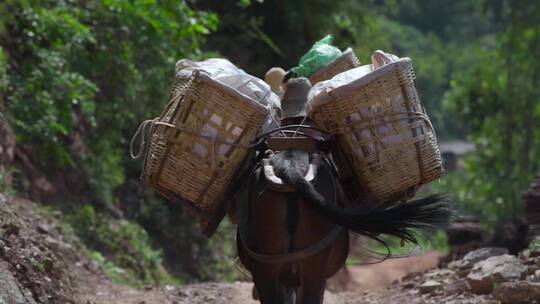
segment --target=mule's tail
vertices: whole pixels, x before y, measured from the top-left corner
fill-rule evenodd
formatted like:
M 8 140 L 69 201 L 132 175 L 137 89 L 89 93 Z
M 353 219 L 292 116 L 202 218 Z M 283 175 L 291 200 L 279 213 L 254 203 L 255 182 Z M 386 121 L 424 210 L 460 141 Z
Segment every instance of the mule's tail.
M 277 163 L 280 168 L 274 168 L 281 173 L 280 177 L 293 187 L 308 200 L 315 204 L 323 213 L 328 215 L 337 224 L 357 233 L 369 236 L 380 234 L 393 235 L 417 244 L 415 229 L 424 230 L 446 226 L 453 212 L 448 197 L 444 195 L 434 195 L 423 198 L 405 202 L 392 202 L 383 204 L 369 203 L 362 203 L 345 209 L 327 203 L 322 195 L 304 177 L 294 165 L 293 161 L 282 160 Z

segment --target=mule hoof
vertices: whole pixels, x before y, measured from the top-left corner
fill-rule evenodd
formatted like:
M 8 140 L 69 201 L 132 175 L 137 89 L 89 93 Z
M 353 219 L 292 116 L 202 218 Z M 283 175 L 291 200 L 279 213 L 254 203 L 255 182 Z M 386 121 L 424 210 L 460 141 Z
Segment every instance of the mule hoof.
M 255 286 L 253 286 L 252 291 L 252 296 L 253 300 L 259 300 L 259 295 L 257 290 Z

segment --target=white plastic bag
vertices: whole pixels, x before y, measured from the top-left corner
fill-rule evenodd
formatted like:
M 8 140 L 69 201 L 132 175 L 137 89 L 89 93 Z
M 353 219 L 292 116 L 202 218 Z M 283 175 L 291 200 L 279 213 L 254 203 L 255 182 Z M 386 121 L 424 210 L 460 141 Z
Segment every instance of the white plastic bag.
M 376 50 L 371 56 L 372 64 L 365 65 L 352 69 L 343 72 L 326 81 L 319 82 L 313 86 L 308 95 L 308 100 L 312 100 L 318 95 L 322 93 L 327 93 L 334 89 L 352 82 L 391 62 L 398 60 L 398 56 L 384 52 L 380 50 Z
M 272 92 L 270 86 L 260 79 L 247 73 L 233 64 L 229 60 L 218 58 L 211 58 L 203 61 L 194 61 L 187 59 L 183 59 L 177 62 L 176 67 L 176 77 L 191 77 L 193 71 L 198 70 L 203 71 L 214 79 L 223 83 L 235 89 L 245 95 L 266 106 L 281 109 L 279 96 Z
M 308 94 L 308 100 L 314 100 L 319 94 L 323 93 L 327 93 L 334 89 L 347 84 L 368 74 L 373 70 L 371 64 L 351 69 L 346 71 L 339 74 L 328 80 L 319 82 L 314 85 L 310 90 Z

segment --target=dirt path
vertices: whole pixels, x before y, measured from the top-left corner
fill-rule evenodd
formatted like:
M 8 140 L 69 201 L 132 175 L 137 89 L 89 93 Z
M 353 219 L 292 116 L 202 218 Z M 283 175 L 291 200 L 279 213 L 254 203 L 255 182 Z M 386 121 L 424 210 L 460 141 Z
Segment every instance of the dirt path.
M 236 282 L 234 283 L 205 283 L 189 285 L 179 288 L 171 286 L 167 286 L 160 288 L 156 288 L 136 289 L 108 284 L 102 284 L 95 286 L 95 290 L 88 289 L 78 296 L 77 303 L 98 304 L 159 304 L 216 304 L 220 303 L 243 304 L 258 304 L 259 302 L 252 299 L 251 294 L 253 284 L 245 282 Z M 328 291 L 325 297 L 325 303 L 332 304 L 345 304 L 345 302 L 338 296 Z
M 40 303 L 111 304 L 195 304 L 201 303 L 212 304 L 222 303 L 233 304 L 256 304 L 251 295 L 253 284 L 245 282 L 225 283 L 205 283 L 176 287 L 172 286 L 136 288 L 112 284 L 105 276 L 97 264 L 84 254 L 79 241 L 70 237 L 66 237 L 57 218 L 62 215 L 44 216 L 36 211 L 36 205 L 26 200 L 5 196 L 0 193 L 0 303 L 34 304 Z M 449 286 L 459 279 L 452 270 L 435 270 L 414 276 L 409 274 L 428 269 L 435 265 L 438 254 L 432 252 L 421 256 L 390 260 L 380 264 L 350 267 L 329 284 L 334 286 L 333 292 L 327 291 L 325 298 L 325 304 L 394 304 L 415 303 L 422 304 L 495 303 L 487 296 L 476 296 L 469 292 L 449 292 L 442 288 L 435 292 L 420 294 L 418 286 L 429 279 L 435 279 Z M 406 273 L 408 278 L 403 278 L 403 282 L 396 282 L 386 288 L 391 282 L 401 279 Z
M 424 254 L 405 258 L 393 259 L 388 260 L 382 263 L 369 265 L 359 265 L 347 267 L 349 275 L 345 290 L 350 291 L 377 290 L 386 288 L 393 282 L 402 278 L 408 274 L 425 271 L 436 267 L 441 254 L 435 251 L 431 251 Z
M 253 284 L 246 282 L 224 283 L 206 283 L 194 284 L 182 287 L 167 286 L 158 288 L 149 286 L 141 289 L 135 289 L 124 286 L 113 285 L 104 278 L 95 278 L 89 281 L 86 277 L 87 284 L 79 288 L 80 293 L 77 297 L 77 303 L 98 304 L 141 304 L 145 303 L 168 304 L 196 304 L 201 303 L 215 304 L 220 303 L 253 304 L 260 303 L 252 299 L 251 295 Z M 403 290 L 395 285 L 387 289 L 391 282 L 398 280 L 408 274 L 433 268 L 436 264 L 439 254 L 435 252 L 429 252 L 424 255 L 399 259 L 390 260 L 383 263 L 373 265 L 348 267 L 348 282 L 341 288 L 342 292 L 336 293 L 327 291 L 325 297 L 325 303 L 330 304 L 409 303 L 412 297 L 422 300 L 422 297 L 412 291 Z

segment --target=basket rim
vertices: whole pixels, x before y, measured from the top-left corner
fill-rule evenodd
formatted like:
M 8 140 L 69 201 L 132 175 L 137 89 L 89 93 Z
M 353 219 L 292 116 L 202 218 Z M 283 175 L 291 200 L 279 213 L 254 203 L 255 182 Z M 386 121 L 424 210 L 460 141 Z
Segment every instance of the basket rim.
M 356 90 L 360 87 L 364 86 L 381 77 L 386 74 L 395 70 L 407 69 L 412 67 L 411 60 L 409 57 L 404 57 L 383 66 L 347 84 L 322 92 L 307 102 L 307 108 L 308 116 L 313 112 L 315 112 L 317 108 L 339 98 L 344 95 L 349 95 L 352 90 Z
M 201 70 L 195 70 L 192 75 L 195 79 L 203 82 L 211 86 L 216 87 L 223 90 L 234 98 L 243 100 L 249 104 L 253 109 L 261 114 L 267 114 L 271 111 L 269 109 L 270 105 L 265 106 L 252 98 L 244 94 L 232 87 L 218 80 L 214 79 L 203 71 Z M 175 77 L 175 80 L 186 79 L 185 77 Z

